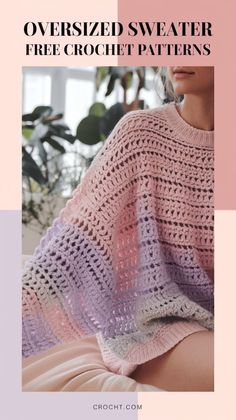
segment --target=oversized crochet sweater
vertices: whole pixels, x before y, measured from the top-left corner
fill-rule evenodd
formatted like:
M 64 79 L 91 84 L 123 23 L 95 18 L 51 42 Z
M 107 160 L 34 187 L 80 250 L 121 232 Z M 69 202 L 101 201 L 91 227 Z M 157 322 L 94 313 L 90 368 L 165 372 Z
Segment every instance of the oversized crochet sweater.
M 128 375 L 136 366 L 164 353 L 190 334 L 205 329 L 212 330 L 214 321 L 213 242 L 214 198 L 213 194 L 214 166 L 213 132 L 196 129 L 183 120 L 176 108 L 175 103 L 171 103 L 151 110 L 139 110 L 128 113 L 117 124 L 64 208 L 43 237 L 23 271 L 23 356 L 27 357 L 48 349 L 60 343 L 72 341 L 90 335 L 96 335 L 106 364 L 112 371 Z

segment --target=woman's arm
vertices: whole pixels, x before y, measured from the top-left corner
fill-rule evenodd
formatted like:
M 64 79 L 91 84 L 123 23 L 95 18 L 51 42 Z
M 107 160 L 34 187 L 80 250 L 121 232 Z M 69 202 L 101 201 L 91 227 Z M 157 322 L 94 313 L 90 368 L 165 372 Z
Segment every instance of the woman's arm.
M 214 391 L 214 333 L 209 331 L 199 331 L 188 336 L 166 353 L 139 366 L 130 377 L 139 382 L 156 386 L 167 391 Z

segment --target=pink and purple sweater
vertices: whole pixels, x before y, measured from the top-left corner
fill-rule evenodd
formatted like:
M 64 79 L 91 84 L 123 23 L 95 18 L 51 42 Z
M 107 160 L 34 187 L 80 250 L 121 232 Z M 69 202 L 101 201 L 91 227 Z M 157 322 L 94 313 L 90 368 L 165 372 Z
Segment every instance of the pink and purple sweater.
M 174 102 L 151 110 L 134 111 L 125 115 L 118 123 L 95 158 L 82 181 L 74 191 L 72 197 L 47 231 L 24 268 L 23 277 L 23 356 L 27 357 L 44 351 L 60 343 L 72 341 L 90 335 L 96 335 L 106 364 L 112 371 L 129 375 L 137 365 L 163 354 L 188 335 L 201 330 L 213 330 L 214 326 L 214 248 L 214 132 L 195 129 L 180 117 Z

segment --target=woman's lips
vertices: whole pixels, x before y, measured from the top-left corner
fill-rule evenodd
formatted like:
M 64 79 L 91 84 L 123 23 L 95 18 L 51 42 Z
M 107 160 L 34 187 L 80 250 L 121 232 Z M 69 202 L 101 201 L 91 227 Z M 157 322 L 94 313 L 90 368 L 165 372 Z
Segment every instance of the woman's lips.
M 194 72 L 187 71 L 180 69 L 179 70 L 175 70 L 173 71 L 173 75 L 176 80 L 181 80 L 187 78 L 188 78 L 194 75 Z

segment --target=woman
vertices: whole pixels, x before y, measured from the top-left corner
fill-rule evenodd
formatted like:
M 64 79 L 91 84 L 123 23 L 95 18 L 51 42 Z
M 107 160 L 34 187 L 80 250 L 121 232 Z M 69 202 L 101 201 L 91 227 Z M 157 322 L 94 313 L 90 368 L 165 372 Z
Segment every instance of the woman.
M 212 331 L 205 331 L 189 335 L 182 341 L 172 349 L 161 356 L 139 366 L 131 376 L 133 378 L 142 383 L 149 383 L 165 389 L 176 391 L 213 391 L 213 381 L 214 359 L 213 354 L 214 336 Z M 180 104 L 176 105 L 176 109 L 180 117 L 194 128 L 213 132 L 214 126 L 214 67 L 168 67 L 167 80 L 167 89 L 171 94 L 180 95 L 184 95 L 184 99 Z M 213 260 L 212 262 L 212 274 L 213 272 Z
M 168 79 L 176 95 L 185 95 L 182 103 L 171 103 L 155 109 L 129 112 L 119 122 L 96 157 L 83 180 L 42 240 L 25 268 L 23 279 L 23 353 L 25 357 L 38 354 L 63 343 L 72 343 L 80 337 L 96 335 L 104 361 L 111 371 L 132 377 L 141 383 L 147 383 L 169 391 L 212 391 L 213 387 L 213 226 L 214 137 L 213 126 L 214 83 L 213 67 L 168 67 Z

